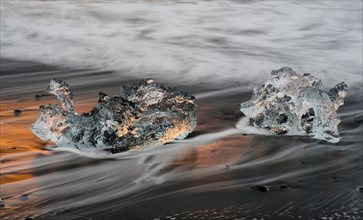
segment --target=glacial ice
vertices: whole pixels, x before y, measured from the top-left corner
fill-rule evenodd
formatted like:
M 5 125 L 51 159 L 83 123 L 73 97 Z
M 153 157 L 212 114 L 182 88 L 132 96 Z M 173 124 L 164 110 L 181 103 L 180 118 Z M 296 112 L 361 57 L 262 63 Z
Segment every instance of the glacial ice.
M 135 83 L 121 86 L 120 91 L 120 96 L 116 96 L 112 97 L 100 92 L 98 102 L 95 108 L 89 112 L 78 115 L 73 104 L 73 95 L 68 84 L 60 80 L 52 79 L 48 89 L 49 93 L 54 94 L 61 103 L 61 105 L 56 105 L 40 106 L 38 118 L 31 129 L 37 136 L 43 140 L 50 140 L 60 147 L 66 147 L 75 148 L 82 150 L 101 148 L 113 153 L 131 150 L 145 149 L 153 146 L 160 145 L 178 139 L 184 139 L 187 135 L 193 131 L 196 126 L 196 101 L 194 97 L 183 91 L 178 89 L 155 84 L 153 80 L 142 80 Z
M 328 92 L 324 92 L 321 80 L 316 78 L 307 72 L 301 76 L 288 67 L 284 67 L 271 72 L 272 78 L 260 87 L 253 89 L 253 95 L 251 100 L 241 103 L 241 111 L 249 118 L 249 122 L 252 126 L 266 130 L 272 134 L 289 134 L 293 135 L 304 134 L 319 139 L 334 143 L 339 142 L 340 138 L 337 126 L 341 122 L 336 112 L 339 107 L 344 104 L 344 100 L 347 90 L 347 85 L 343 82 L 338 84 Z

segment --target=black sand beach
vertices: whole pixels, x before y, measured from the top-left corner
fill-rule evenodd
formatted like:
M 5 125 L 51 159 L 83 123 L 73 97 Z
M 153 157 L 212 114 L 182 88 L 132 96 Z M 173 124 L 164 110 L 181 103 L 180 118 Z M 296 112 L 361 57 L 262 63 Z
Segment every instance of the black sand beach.
M 12 106 L 21 109 L 36 109 L 39 104 L 56 103 L 55 98 L 47 96 L 36 99 L 35 95 L 44 93 L 42 87 L 46 86 L 49 78 L 49 71 L 53 71 L 65 80 L 72 72 L 30 62 L 17 62 L 3 59 L 1 81 L 2 85 L 1 134 L 1 167 L 1 193 L 2 203 L 1 214 L 4 219 L 18 219 L 29 217 L 36 219 L 249 219 L 358 219 L 363 215 L 362 178 L 362 125 L 361 96 L 348 95 L 345 105 L 339 111 L 343 121 L 340 125 L 342 140 L 337 144 L 301 137 L 242 135 L 234 130 L 235 124 L 242 115 L 239 111 L 239 104 L 249 99 L 252 94 L 229 88 L 215 92 L 205 91 L 189 91 L 198 97 L 198 127 L 186 140 L 174 142 L 153 150 L 119 154 L 111 157 L 95 158 L 68 152 L 53 152 L 49 144 L 41 142 L 28 129 L 37 116 L 37 111 L 24 111 L 18 116 L 14 116 Z M 76 107 L 81 111 L 87 111 L 94 106 L 98 89 L 116 95 L 121 79 L 116 84 L 117 76 L 111 72 L 99 73 L 88 71 L 77 78 L 71 77 L 69 83 L 74 90 Z M 33 76 L 22 78 L 20 85 L 15 74 Z M 98 79 L 107 77 L 110 81 L 101 81 L 96 83 Z M 85 78 L 94 83 L 81 82 Z M 40 80 L 33 81 L 35 76 Z
M 314 220 L 363 219 L 363 77 L 362 32 L 363 6 L 361 0 L 332 1 L 326 0 L 306 1 L 259 1 L 229 0 L 207 1 L 164 1 L 158 0 L 102 1 L 86 0 L 82 1 L 2 0 L 1 4 L 0 145 L 0 219 L 87 220 L 150 219 L 155 220 L 170 219 L 301 219 Z M 148 150 L 134 151 L 111 155 L 88 153 L 57 148 L 54 143 L 41 141 L 29 129 L 38 117 L 38 106 L 59 103 L 54 96 L 50 96 L 44 91 L 53 77 L 67 82 L 73 91 L 75 106 L 78 112 L 88 112 L 96 105 L 100 91 L 112 96 L 118 95 L 120 85 L 151 77 L 158 83 L 180 88 L 195 96 L 197 101 L 197 127 L 187 138 Z M 341 137 L 340 143 L 333 143 L 301 136 L 269 136 L 245 134 L 235 126 L 243 116 L 239 105 L 251 98 L 253 88 L 261 85 L 270 78 L 270 72 L 288 66 L 300 74 L 310 73 L 321 80 L 326 90 L 343 81 L 349 86 L 344 105 L 337 110 L 342 121 L 338 126 Z

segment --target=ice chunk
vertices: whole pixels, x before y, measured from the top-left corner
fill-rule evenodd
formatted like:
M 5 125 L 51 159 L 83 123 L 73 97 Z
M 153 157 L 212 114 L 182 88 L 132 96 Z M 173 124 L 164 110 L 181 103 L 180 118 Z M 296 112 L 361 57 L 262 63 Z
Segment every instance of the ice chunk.
M 279 70 L 271 71 L 272 79 L 266 82 L 263 86 L 253 89 L 253 95 L 251 100 L 241 104 L 241 110 L 249 119 L 250 125 L 267 130 L 272 134 L 307 134 L 312 137 L 335 143 L 340 139 L 337 125 L 341 122 L 336 112 L 339 107 L 344 104 L 344 100 L 347 90 L 347 85 L 343 82 L 338 84 L 328 92 L 324 91 L 320 80 L 308 73 L 301 76 L 288 67 L 284 67 Z
M 43 140 L 51 140 L 61 147 L 70 147 L 85 150 L 92 148 L 103 148 L 113 153 L 131 150 L 143 149 L 168 142 L 178 139 L 183 139 L 196 127 L 196 101 L 194 97 L 185 92 L 178 89 L 155 84 L 153 80 L 144 80 L 131 84 L 121 86 L 120 96 L 111 97 L 103 93 L 99 93 L 99 100 L 96 107 L 89 112 L 78 115 L 75 110 L 73 104 L 72 96 L 68 84 L 59 80 L 51 80 L 49 88 L 49 92 L 57 96 L 62 105 L 48 106 L 40 106 L 40 111 L 38 119 L 32 126 L 32 130 L 37 136 Z

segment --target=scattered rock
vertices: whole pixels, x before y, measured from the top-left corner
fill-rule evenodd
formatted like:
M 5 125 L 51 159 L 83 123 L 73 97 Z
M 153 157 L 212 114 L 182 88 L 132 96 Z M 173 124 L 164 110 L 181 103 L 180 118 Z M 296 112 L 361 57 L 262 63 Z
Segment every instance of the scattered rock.
M 20 109 L 14 109 L 14 115 L 16 116 L 20 116 L 22 112 L 22 110 Z
M 41 97 L 49 96 L 51 95 L 45 94 L 37 94 L 34 96 L 37 101 L 39 101 Z
M 28 199 L 28 194 L 24 194 L 20 196 L 20 200 L 23 201 L 27 201 Z
M 280 191 L 283 190 L 287 189 L 289 187 L 286 185 L 283 184 L 279 185 L 259 185 L 255 187 L 258 190 L 262 192 Z
M 38 111 L 35 109 L 14 109 L 14 115 L 16 116 L 20 116 L 22 112 L 29 111 Z

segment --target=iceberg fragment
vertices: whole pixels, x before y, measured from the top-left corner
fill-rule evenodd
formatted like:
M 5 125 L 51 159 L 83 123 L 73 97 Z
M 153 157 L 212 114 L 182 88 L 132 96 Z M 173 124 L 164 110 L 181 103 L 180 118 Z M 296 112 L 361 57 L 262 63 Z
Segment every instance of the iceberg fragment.
M 194 97 L 185 92 L 178 89 L 155 84 L 153 80 L 144 80 L 128 85 L 122 85 L 120 89 L 120 96 L 111 97 L 101 92 L 96 107 L 89 112 L 78 115 L 73 104 L 73 97 L 68 84 L 62 81 L 53 79 L 47 91 L 55 95 L 61 103 L 61 106 L 58 105 L 40 106 L 39 117 L 33 125 L 31 129 L 37 136 L 43 140 L 51 140 L 61 147 L 69 147 L 84 150 L 95 148 L 101 148 L 113 153 L 131 150 L 145 149 L 153 146 L 160 145 L 178 139 L 184 139 L 187 135 L 193 131 L 196 126 L 196 101 Z
M 340 121 L 336 111 L 344 102 L 347 90 L 347 85 L 343 82 L 338 84 L 328 92 L 324 92 L 321 80 L 316 78 L 307 72 L 301 76 L 288 67 L 284 67 L 271 72 L 272 78 L 260 87 L 253 89 L 253 94 L 252 99 L 241 104 L 241 111 L 249 118 L 249 122 L 252 126 L 267 130 L 270 134 L 290 134 L 294 135 L 301 134 L 306 134 L 314 138 L 320 139 L 335 143 L 340 140 L 339 132 L 337 127 Z

